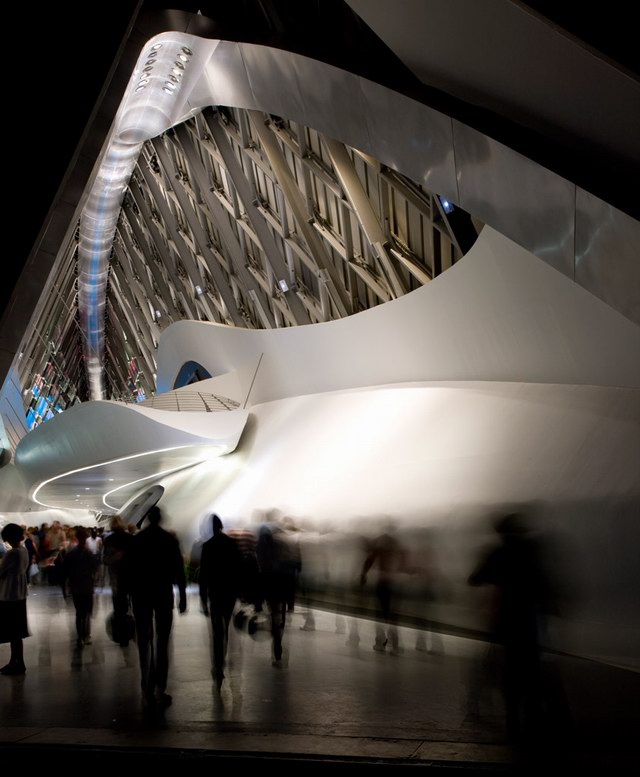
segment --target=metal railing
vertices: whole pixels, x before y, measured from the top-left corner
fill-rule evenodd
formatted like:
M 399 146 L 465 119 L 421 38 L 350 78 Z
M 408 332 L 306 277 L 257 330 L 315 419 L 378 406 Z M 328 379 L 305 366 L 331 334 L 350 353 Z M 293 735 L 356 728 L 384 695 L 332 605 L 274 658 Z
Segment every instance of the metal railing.
M 126 404 L 133 404 L 143 407 L 155 409 L 185 412 L 217 412 L 234 410 L 239 408 L 240 404 L 232 399 L 211 394 L 194 391 L 173 391 L 160 394 L 138 403 L 132 402 Z

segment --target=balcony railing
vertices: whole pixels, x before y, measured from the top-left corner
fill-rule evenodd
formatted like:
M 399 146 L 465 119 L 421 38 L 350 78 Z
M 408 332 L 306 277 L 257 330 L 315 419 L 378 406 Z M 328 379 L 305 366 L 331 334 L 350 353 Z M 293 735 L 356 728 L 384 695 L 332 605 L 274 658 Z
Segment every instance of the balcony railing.
M 213 394 L 194 391 L 174 391 L 160 394 L 138 403 L 131 402 L 127 404 L 134 404 L 143 407 L 161 410 L 188 412 L 218 412 L 234 410 L 239 408 L 240 404 L 232 399 Z

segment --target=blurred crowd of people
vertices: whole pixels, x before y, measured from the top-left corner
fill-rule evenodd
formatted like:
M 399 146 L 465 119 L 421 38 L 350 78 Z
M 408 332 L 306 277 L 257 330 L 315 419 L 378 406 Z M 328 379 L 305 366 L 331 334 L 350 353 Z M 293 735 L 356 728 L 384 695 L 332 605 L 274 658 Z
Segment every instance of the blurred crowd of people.
M 398 622 L 419 627 L 413 649 L 436 654 L 445 650 L 436 609 L 454 595 L 452 577 L 444 574 L 437 540 L 429 527 L 398 528 L 392 521 L 383 518 L 361 530 L 343 531 L 290 518 L 274 510 L 254 515 L 252 522 L 230 521 L 227 527 L 215 513 L 204 520 L 201 535 L 186 556 L 175 534 L 164 529 L 160 507 L 151 507 L 141 530 L 113 515 L 108 528 L 65 527 L 58 521 L 29 529 L 11 523 L 3 528 L 0 553 L 0 642 L 11 644 L 10 662 L 0 670 L 3 675 L 21 675 L 26 671 L 21 640 L 28 636 L 26 602 L 29 585 L 59 586 L 64 596 L 72 599 L 76 615 L 76 650 L 90 643 L 95 588 L 110 589 L 113 608 L 107 627 L 114 642 L 125 649 L 134 638 L 138 648 L 142 694 L 147 704 L 160 709 L 168 706 L 169 645 L 176 602 L 180 613 L 187 611 L 187 581 L 198 585 L 201 611 L 210 619 L 212 678 L 218 692 L 224 683 L 229 629 L 232 623 L 254 635 L 258 632 L 271 638 L 271 658 L 274 668 L 286 667 L 284 636 L 289 614 L 298 606 L 303 615 L 302 631 L 315 631 L 314 607 L 335 611 L 336 632 L 344 634 L 348 646 L 360 645 L 356 614 L 375 612 L 375 653 L 403 654 Z M 464 585 L 492 588 L 488 612 L 489 653 L 501 663 L 498 672 L 504 695 L 508 733 L 514 741 L 539 729 L 546 702 L 541 679 L 540 654 L 546 614 L 553 612 L 558 600 L 546 568 L 544 548 L 525 513 L 510 512 L 494 523 L 498 536 L 464 580 Z M 478 710 L 484 680 L 476 675 L 469 680 L 469 710 Z

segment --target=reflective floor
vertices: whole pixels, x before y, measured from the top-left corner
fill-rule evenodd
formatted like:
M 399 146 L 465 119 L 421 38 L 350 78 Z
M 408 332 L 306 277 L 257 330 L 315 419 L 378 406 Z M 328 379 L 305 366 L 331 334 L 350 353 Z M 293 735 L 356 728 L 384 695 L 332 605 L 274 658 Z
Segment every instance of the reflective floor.
M 186 748 L 223 752 L 288 753 L 317 757 L 355 757 L 430 762 L 511 764 L 517 755 L 506 743 L 502 699 L 491 671 L 490 649 L 482 642 L 446 635 L 435 635 L 401 627 L 399 652 L 374 652 L 375 622 L 315 611 L 315 630 L 305 630 L 306 612 L 301 606 L 288 616 L 284 639 L 285 654 L 282 666 L 273 666 L 269 633 L 254 638 L 231 627 L 226 681 L 218 694 L 211 680 L 209 620 L 201 614 L 195 588 L 189 592 L 189 611 L 182 617 L 175 611 L 168 691 L 174 702 L 165 712 L 148 711 L 141 699 L 136 644 L 123 648 L 109 640 L 104 626 L 112 605 L 109 589 L 97 593 L 91 645 L 76 649 L 73 604 L 64 601 L 56 588 L 33 587 L 28 602 L 31 637 L 25 641 L 26 677 L 0 677 L 0 740 L 6 744 Z M 623 767 L 630 763 L 638 724 L 639 674 L 580 660 L 556 657 L 553 661 L 561 680 L 568 713 L 566 730 L 555 733 L 567 758 Z M 8 654 L 8 645 L 0 646 L 0 661 Z

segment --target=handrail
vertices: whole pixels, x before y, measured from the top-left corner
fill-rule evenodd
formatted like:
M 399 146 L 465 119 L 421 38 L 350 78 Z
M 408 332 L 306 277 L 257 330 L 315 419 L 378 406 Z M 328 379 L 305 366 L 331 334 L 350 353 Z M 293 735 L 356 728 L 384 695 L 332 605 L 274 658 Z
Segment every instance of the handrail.
M 240 404 L 234 400 L 214 394 L 195 391 L 185 391 L 181 390 L 159 394 L 141 402 L 130 401 L 126 403 L 153 409 L 184 412 L 218 412 L 231 411 L 239 408 Z

